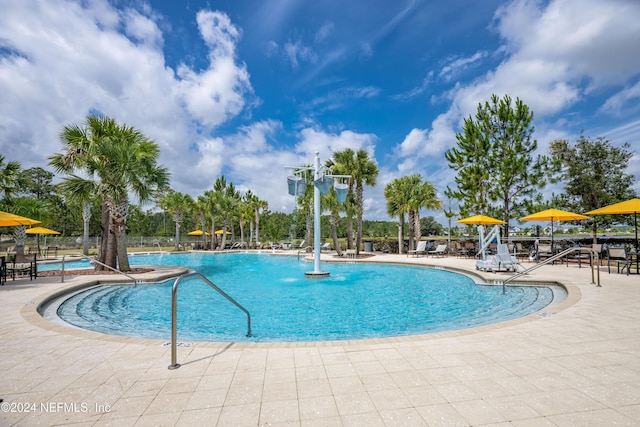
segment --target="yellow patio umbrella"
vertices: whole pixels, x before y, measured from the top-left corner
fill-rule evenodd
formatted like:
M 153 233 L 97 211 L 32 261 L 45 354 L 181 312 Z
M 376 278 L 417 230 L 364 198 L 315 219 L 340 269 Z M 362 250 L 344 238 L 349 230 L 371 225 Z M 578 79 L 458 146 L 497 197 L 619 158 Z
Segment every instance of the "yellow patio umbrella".
M 470 225 L 494 225 L 507 224 L 504 221 L 491 217 L 484 215 L 477 215 L 465 218 L 455 221 L 458 223 Z M 479 242 L 482 247 L 480 252 L 484 260 L 485 258 L 484 243 L 484 231 L 482 227 L 479 230 Z
M 528 215 L 519 219 L 519 220 L 524 221 L 551 221 L 551 248 L 553 253 L 554 238 L 553 229 L 553 221 L 564 221 L 581 220 L 588 219 L 588 216 L 562 210 L 553 208 L 542 211 Z
M 458 220 L 457 223 L 472 225 L 488 225 L 503 224 L 507 223 L 501 220 L 484 215 L 476 215 Z
M 189 231 L 188 235 L 193 236 L 202 236 L 203 232 L 202 230 L 195 230 L 190 232 Z M 210 233 L 206 232 L 205 233 L 206 236 L 210 236 Z
M 221 229 L 220 230 L 216 230 L 215 233 L 217 235 L 221 235 L 225 232 Z M 232 234 L 230 231 L 226 231 L 226 233 L 227 235 Z
M 62 234 L 59 232 L 43 227 L 38 226 L 40 227 L 35 227 L 29 228 L 26 230 L 26 234 Z
M 28 225 L 32 225 L 41 223 L 41 221 L 35 220 L 6 212 L 0 211 L 0 226 L 11 226 Z
M 630 214 L 634 214 L 635 237 L 636 241 L 636 252 L 640 251 L 639 250 L 638 236 L 637 217 L 637 213 L 640 212 L 640 199 L 634 198 L 629 200 L 622 202 L 617 203 L 587 212 L 587 214 L 594 215 L 603 215 Z
M 33 227 L 26 230 L 26 234 L 38 235 L 37 236 L 37 241 L 38 253 L 40 253 L 40 236 L 41 234 L 48 235 L 48 234 L 55 235 L 61 234 L 61 233 L 51 229 L 38 226 L 40 227 Z M 46 244 L 46 236 L 45 238 L 45 246 Z

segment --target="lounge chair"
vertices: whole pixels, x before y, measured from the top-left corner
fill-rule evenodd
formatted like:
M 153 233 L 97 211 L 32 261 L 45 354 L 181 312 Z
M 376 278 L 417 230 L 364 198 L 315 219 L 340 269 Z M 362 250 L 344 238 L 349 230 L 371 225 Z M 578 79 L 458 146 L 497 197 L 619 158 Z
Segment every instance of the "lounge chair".
M 608 257 L 607 264 L 609 274 L 611 271 L 611 264 L 617 264 L 617 270 L 620 274 L 620 267 L 622 264 L 622 271 L 623 273 L 626 267 L 628 276 L 629 273 L 630 263 L 629 259 L 627 255 L 626 248 L 622 247 L 608 247 Z
M 545 244 L 540 244 L 542 245 L 538 245 L 538 248 L 535 257 L 537 262 L 538 261 L 539 262 L 541 258 L 550 258 L 553 254 L 552 255 L 551 245 Z
M 6 282 L 6 278 L 7 270 L 6 261 L 4 256 L 0 256 L 0 285 L 4 285 Z
M 434 256 L 443 257 L 446 255 L 447 251 L 447 245 L 445 244 L 441 244 L 437 246 L 435 250 L 428 251 L 428 254 Z
M 466 254 L 466 249 L 461 242 L 457 241 L 455 243 L 455 251 L 458 258 L 464 257 Z
M 525 259 L 527 259 L 529 252 L 525 251 L 522 245 L 522 243 L 518 242 L 514 243 L 509 243 L 509 250 L 513 256 L 520 260 Z
M 323 251 L 330 251 L 331 249 L 331 244 L 328 242 L 327 242 L 322 245 L 321 246 L 320 250 Z
M 30 281 L 37 277 L 37 254 L 33 254 L 19 259 L 15 257 L 13 262 L 11 265 L 7 265 L 6 270 L 6 275 L 10 275 L 13 280 L 15 280 L 16 275 L 20 276 L 25 275 L 29 275 Z
M 419 241 L 417 244 L 416 249 L 407 251 L 407 257 L 412 254 L 415 258 L 421 254 L 426 255 L 427 252 L 426 247 L 427 242 L 425 241 Z
M 485 271 L 489 270 L 494 272 L 501 271 L 512 271 L 516 272 L 521 266 L 515 257 L 509 252 L 508 244 L 498 244 L 496 248 L 496 254 L 488 256 L 486 260 L 478 260 L 476 263 L 476 269 Z

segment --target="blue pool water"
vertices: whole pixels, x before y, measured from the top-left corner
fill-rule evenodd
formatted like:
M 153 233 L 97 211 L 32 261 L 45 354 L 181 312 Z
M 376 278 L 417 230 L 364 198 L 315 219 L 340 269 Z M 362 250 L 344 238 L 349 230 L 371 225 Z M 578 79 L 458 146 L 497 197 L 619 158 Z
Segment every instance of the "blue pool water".
M 313 270 L 313 265 L 293 257 L 275 257 L 264 254 L 201 254 L 130 256 L 131 265 L 175 265 L 188 266 L 204 275 L 250 311 L 252 319 L 253 337 L 246 338 L 246 315 L 199 279 L 187 279 L 181 282 L 178 294 L 178 338 L 182 340 L 203 341 L 260 341 L 279 342 L 341 340 L 398 336 L 463 329 L 516 318 L 541 310 L 553 301 L 554 291 L 548 287 L 508 287 L 506 295 L 502 293 L 502 287 L 477 285 L 469 277 L 448 271 L 416 267 L 354 263 L 322 263 L 322 270 L 331 272 L 327 278 L 306 278 L 303 272 Z M 117 285 L 98 286 L 74 295 L 59 306 L 57 314 L 68 323 L 87 329 L 111 334 L 147 338 L 170 339 L 172 279 L 161 284 Z

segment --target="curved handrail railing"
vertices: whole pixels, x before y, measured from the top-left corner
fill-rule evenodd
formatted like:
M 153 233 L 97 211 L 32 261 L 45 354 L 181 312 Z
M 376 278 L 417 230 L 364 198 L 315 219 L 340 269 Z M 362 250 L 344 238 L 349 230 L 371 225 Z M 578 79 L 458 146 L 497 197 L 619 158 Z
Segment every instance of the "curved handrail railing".
M 575 252 L 581 252 L 585 251 L 590 253 L 591 259 L 592 284 L 596 283 L 594 273 L 594 264 L 596 265 L 597 273 L 597 287 L 601 287 L 600 280 L 600 274 L 599 265 L 600 265 L 598 252 L 592 248 L 578 247 L 571 247 L 531 267 L 508 278 L 501 283 L 503 287 L 503 292 L 504 294 L 506 284 L 514 280 L 519 277 L 561 258 L 565 257 L 569 254 Z
M 251 337 L 251 317 L 249 311 L 218 287 L 200 273 L 193 271 L 192 272 L 186 273 L 180 276 L 176 279 L 172 288 L 172 316 L 171 320 L 172 324 L 171 329 L 171 365 L 167 368 L 172 370 L 180 367 L 181 366 L 177 361 L 177 291 L 182 279 L 190 277 L 197 276 L 229 301 L 235 305 L 247 315 L 248 328 L 247 337 Z
M 68 253 L 63 255 L 62 259 L 61 272 L 61 283 L 64 282 L 64 275 L 65 257 L 68 255 L 80 256 L 81 257 L 89 260 L 91 264 L 98 264 L 108 269 L 118 273 L 134 281 L 134 283 L 142 283 L 142 281 L 132 276 L 112 267 L 105 264 L 99 261 L 94 258 L 88 256 L 81 253 Z

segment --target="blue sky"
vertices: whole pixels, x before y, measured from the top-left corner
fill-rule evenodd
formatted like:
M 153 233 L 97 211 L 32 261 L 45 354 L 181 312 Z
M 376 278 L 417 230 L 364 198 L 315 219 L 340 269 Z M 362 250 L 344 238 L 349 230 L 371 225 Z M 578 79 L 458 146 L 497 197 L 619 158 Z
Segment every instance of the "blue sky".
M 60 151 L 59 132 L 65 124 L 82 123 L 88 112 L 101 112 L 137 128 L 161 145 L 161 162 L 172 172 L 172 188 L 198 196 L 222 174 L 242 190 L 250 190 L 269 202 L 271 210 L 290 212 L 296 202 L 287 194 L 285 166 L 310 164 L 316 150 L 324 161 L 334 150 L 366 148 L 380 168 L 377 187 L 365 189 L 366 219 L 387 219 L 383 188 L 392 179 L 418 171 L 442 193 L 454 176 L 444 159 L 444 152 L 453 146 L 462 121 L 494 93 L 520 98 L 532 109 L 540 153 L 546 153 L 549 142 L 560 137 L 574 142 L 582 130 L 590 137 L 607 137 L 616 146 L 628 141 L 637 152 L 640 137 L 640 2 L 632 0 L 395 1 L 310 1 L 295 0 L 234 1 L 0 0 L 0 152 L 9 160 L 19 160 L 24 167 L 47 166 L 47 157 Z M 640 182 L 640 158 L 635 154 L 629 169 Z M 443 215 L 427 212 L 441 220 Z

